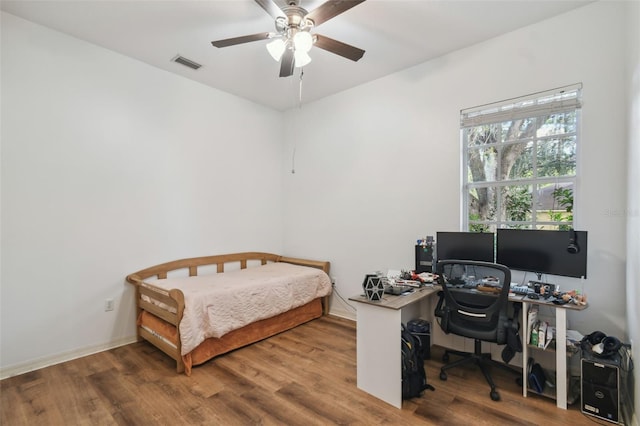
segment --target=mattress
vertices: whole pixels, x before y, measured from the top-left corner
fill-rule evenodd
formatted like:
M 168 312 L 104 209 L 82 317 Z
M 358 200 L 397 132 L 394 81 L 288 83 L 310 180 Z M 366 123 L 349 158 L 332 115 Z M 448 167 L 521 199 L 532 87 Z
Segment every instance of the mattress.
M 270 318 L 306 304 L 315 299 L 329 295 L 332 287 L 330 277 L 320 269 L 279 262 L 216 274 L 188 277 L 170 278 L 154 281 L 153 285 L 166 290 L 179 289 L 184 293 L 185 309 L 179 327 L 180 338 L 182 343 L 181 354 L 186 355 L 208 338 L 219 338 L 228 333 L 260 320 Z

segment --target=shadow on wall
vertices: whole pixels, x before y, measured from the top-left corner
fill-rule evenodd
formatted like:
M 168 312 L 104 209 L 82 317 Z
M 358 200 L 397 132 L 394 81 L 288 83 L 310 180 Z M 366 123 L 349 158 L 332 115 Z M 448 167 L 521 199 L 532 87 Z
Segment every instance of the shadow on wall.
M 590 274 L 583 291 L 587 296 L 590 310 L 598 311 L 596 315 L 589 315 L 590 321 L 581 321 L 580 315 L 573 316 L 571 328 L 579 329 L 583 334 L 595 331 L 601 331 L 608 335 L 613 335 L 628 343 L 629 338 L 626 323 L 626 264 L 625 260 L 605 250 L 596 249 L 590 251 L 590 264 L 610 265 L 611 273 L 604 277 Z

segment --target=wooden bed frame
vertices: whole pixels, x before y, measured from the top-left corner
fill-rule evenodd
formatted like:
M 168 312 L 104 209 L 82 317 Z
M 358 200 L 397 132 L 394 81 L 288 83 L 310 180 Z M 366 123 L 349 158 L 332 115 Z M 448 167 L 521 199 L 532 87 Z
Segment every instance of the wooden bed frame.
M 209 338 L 187 355 L 181 356 L 181 343 L 178 328 L 184 312 L 184 296 L 181 290 L 173 289 L 168 291 L 155 286 L 150 282 L 143 282 L 149 278 L 166 279 L 168 274 L 173 271 L 188 270 L 188 276 L 197 276 L 199 267 L 216 265 L 216 273 L 224 273 L 226 265 L 235 269 L 245 269 L 253 263 L 263 265 L 273 262 L 282 262 L 317 268 L 329 274 L 330 263 L 326 261 L 319 261 L 286 257 L 270 253 L 254 252 L 238 253 L 183 259 L 156 265 L 131 274 L 126 277 L 127 281 L 136 286 L 137 324 L 137 340 L 146 340 L 176 361 L 176 369 L 178 373 L 191 374 L 191 367 L 203 363 L 216 356 L 269 337 L 321 316 L 329 313 L 329 296 L 316 299 L 307 304 L 271 318 L 258 321 L 228 333 L 219 338 Z M 170 309 L 164 309 L 143 299 L 143 295 L 166 305 Z M 154 332 L 148 330 L 150 323 Z M 168 344 L 167 339 L 176 346 Z M 141 326 L 144 320 L 146 328 Z

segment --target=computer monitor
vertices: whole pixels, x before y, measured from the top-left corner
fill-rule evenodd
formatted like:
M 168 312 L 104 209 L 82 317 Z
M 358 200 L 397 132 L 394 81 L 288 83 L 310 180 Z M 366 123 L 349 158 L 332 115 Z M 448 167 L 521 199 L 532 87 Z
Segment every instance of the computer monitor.
M 505 265 L 511 269 L 542 274 L 547 274 L 580 278 L 587 277 L 587 231 L 573 231 L 514 229 L 497 229 L 497 241 L 496 262 Z
M 436 243 L 436 256 L 437 260 L 443 260 L 447 259 L 458 260 L 469 260 L 489 262 L 494 262 L 494 241 L 495 235 L 491 233 L 465 232 L 437 232 Z

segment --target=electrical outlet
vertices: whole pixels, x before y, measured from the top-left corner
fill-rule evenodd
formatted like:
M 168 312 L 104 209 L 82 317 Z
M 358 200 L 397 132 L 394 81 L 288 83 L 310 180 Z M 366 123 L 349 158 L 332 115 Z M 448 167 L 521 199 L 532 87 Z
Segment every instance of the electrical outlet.
M 104 304 L 104 308 L 105 312 L 114 310 L 115 303 L 113 299 L 106 299 Z
M 335 288 L 336 284 L 336 277 L 332 276 L 330 277 L 331 279 L 332 287 Z

